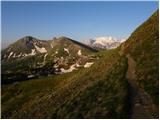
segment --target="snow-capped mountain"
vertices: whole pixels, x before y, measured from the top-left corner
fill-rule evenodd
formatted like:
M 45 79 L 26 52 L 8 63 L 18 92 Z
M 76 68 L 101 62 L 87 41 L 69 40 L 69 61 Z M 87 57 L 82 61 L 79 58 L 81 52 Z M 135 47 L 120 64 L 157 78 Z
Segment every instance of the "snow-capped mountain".
M 120 40 L 122 39 L 118 39 L 114 37 L 108 36 L 104 37 L 99 37 L 92 39 L 89 40 L 87 44 L 92 47 L 98 49 L 112 49 L 118 47 L 124 40 L 125 39 Z
M 2 52 L 2 60 L 6 60 L 13 59 L 23 58 L 29 56 L 33 56 L 40 53 L 48 53 L 46 52 L 53 48 L 51 46 L 51 44 L 50 46 L 51 42 L 51 41 L 40 40 L 34 37 L 30 36 L 25 36 L 27 37 L 24 37 L 18 40 L 14 43 L 10 45 L 5 49 Z
M 30 79 L 34 77 L 45 76 L 51 74 L 62 74 L 66 73 L 71 72 L 80 68 L 87 68 L 91 66 L 97 58 L 96 56 L 92 55 L 94 53 L 98 51 L 86 45 L 79 42 L 63 36 L 55 38 L 52 40 L 41 40 L 37 38 L 31 36 L 27 36 L 18 40 L 12 44 L 2 51 L 2 55 L 1 59 L 2 63 L 2 82 L 3 84 L 11 82 L 11 83 L 20 80 L 25 80 Z

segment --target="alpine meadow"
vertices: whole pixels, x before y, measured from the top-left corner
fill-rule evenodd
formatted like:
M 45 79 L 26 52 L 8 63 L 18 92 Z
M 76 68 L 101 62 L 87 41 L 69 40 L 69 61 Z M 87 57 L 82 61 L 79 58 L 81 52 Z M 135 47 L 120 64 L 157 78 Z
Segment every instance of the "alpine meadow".
M 47 1 L 50 3 L 44 2 L 30 2 L 12 1 L 8 2 L 2 1 L 2 44 L 7 42 L 7 47 L 1 49 L 1 118 L 4 119 L 158 119 L 159 117 L 159 11 L 158 7 L 150 11 L 152 4 L 159 6 L 157 1 L 149 2 L 145 1 L 137 2 L 116 1 L 114 2 L 104 1 L 98 2 L 76 2 L 72 1 L 65 2 Z M 46 36 L 50 32 L 57 37 L 50 39 L 45 39 L 40 36 Z M 19 34 L 23 36 L 14 41 L 4 41 Z M 132 28 L 130 34 L 120 37 L 114 37 L 126 32 L 128 28 Z M 113 11 L 122 15 L 128 14 L 132 17 L 118 16 L 112 13 Z M 18 17 L 21 13 L 28 18 L 25 22 L 23 18 Z M 131 21 L 136 21 L 135 28 L 130 26 Z M 79 40 L 87 34 L 89 37 L 87 39 Z M 33 13 L 27 13 L 28 9 L 32 9 Z M 143 4 L 147 4 L 149 6 L 143 9 Z M 126 24 L 120 31 L 121 24 Z M 60 36 L 54 31 L 60 31 Z M 90 11 L 89 16 L 87 16 L 87 10 Z M 137 15 L 134 20 L 130 18 Z M 96 9 L 93 12 L 88 9 Z M 110 36 L 108 31 L 113 32 Z M 35 34 L 40 33 L 38 38 Z M 26 27 L 19 27 L 24 24 Z M 137 4 L 137 11 L 132 9 L 136 8 Z M 12 6 L 16 12 L 12 11 Z M 140 17 L 140 13 L 145 16 Z M 129 4 L 134 7 L 126 6 Z M 48 9 L 50 13 L 44 10 Z M 107 14 L 111 16 L 102 16 Z M 113 21 L 110 20 L 113 15 Z M 109 30 L 110 26 L 114 28 Z M 108 11 L 107 4 L 110 8 Z M 44 23 L 40 25 L 40 21 Z M 95 28 L 92 30 L 93 24 Z M 30 27 L 30 24 L 35 27 Z M 100 30 L 98 26 L 102 27 Z M 42 13 L 39 12 L 40 8 Z M 8 18 L 13 18 L 11 23 L 11 19 Z M 31 23 L 35 20 L 34 24 Z M 51 23 L 48 21 L 51 19 Z M 51 24 L 52 22 L 55 27 Z M 29 31 L 28 33 L 24 31 Z M 88 35 L 93 34 L 93 36 Z

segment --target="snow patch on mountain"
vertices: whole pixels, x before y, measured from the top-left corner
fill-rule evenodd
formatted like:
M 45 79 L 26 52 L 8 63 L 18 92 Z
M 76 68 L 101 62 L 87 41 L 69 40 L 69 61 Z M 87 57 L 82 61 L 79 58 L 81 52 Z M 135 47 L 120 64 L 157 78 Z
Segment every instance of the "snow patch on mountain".
M 65 49 L 63 50 L 69 54 L 69 50 L 67 48 L 63 48 Z
M 87 62 L 84 66 L 84 68 L 88 68 L 91 67 L 92 64 L 94 64 L 94 62 Z
M 36 50 L 34 49 L 32 49 L 30 54 L 28 55 L 34 56 L 32 55 L 36 55 Z
M 14 52 L 13 58 L 17 57 L 16 56 L 16 54 Z
M 21 53 L 17 56 L 18 58 L 22 56 L 22 53 Z
M 58 64 L 53 64 L 55 65 L 52 67 L 57 68 L 60 66 Z
M 46 58 L 48 54 L 46 53 L 44 56 L 43 64 L 47 63 L 46 62 Z
M 35 45 L 36 50 L 40 52 L 41 53 L 46 53 L 48 51 L 43 47 L 41 48 Z
M 31 53 L 26 54 L 28 53 L 21 53 L 17 55 L 16 53 L 12 52 L 9 54 L 8 59 L 12 57 L 13 58 L 17 58 L 31 56 L 36 55 L 36 50 L 35 49 L 31 49 Z
M 77 63 L 76 62 L 76 67 L 81 67 L 81 65 L 80 65 Z
M 50 45 L 51 45 L 51 48 L 53 48 L 52 42 Z
M 10 52 L 9 57 L 8 55 L 8 59 L 12 56 L 13 52 Z
M 58 51 L 55 51 L 55 54 L 58 54 Z
M 36 51 L 37 50 L 33 49 L 32 48 L 31 53 L 28 54 L 24 53 L 23 55 L 24 57 L 36 55 Z
M 61 69 L 61 73 L 67 73 L 71 72 L 76 69 L 75 64 L 74 64 L 72 65 L 71 65 L 69 69 L 65 70 L 67 69 L 61 68 L 60 71 Z
M 81 50 L 80 50 L 76 53 L 80 56 L 82 55 L 82 54 Z

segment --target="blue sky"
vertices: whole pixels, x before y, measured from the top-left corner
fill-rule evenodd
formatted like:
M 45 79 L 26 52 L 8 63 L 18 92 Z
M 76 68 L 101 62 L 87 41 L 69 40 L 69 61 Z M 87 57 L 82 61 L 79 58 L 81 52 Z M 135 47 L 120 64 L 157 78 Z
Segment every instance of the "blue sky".
M 79 41 L 100 36 L 113 36 L 119 38 L 124 38 L 129 36 L 135 29 L 137 27 L 147 19 L 154 11 L 158 9 L 158 1 L 150 2 L 152 1 L 135 2 L 137 1 L 131 2 L 117 2 L 115 1 L 111 2 L 107 1 L 99 2 L 58 2 L 54 1 L 42 2 L 35 2 L 31 1 L 25 2 L 24 1 L 20 2 L 13 2 L 2 2 L 1 11 L 2 9 L 2 48 L 6 47 L 9 44 L 24 36 L 29 35 L 36 37 L 40 39 L 51 39 L 54 37 L 63 35 L 64 36 L 70 37 L 74 39 Z

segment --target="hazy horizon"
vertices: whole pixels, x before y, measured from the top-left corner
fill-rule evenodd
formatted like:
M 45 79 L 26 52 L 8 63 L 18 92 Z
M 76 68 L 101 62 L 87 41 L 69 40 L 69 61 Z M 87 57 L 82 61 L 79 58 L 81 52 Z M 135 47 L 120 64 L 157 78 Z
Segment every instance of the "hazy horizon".
M 131 33 L 151 15 L 158 9 L 158 1 L 144 1 L 138 2 L 134 1 L 130 2 L 107 2 L 109 1 L 101 2 L 58 2 L 54 1 L 42 2 L 26 2 L 22 1 L 14 2 L 7 2 L 3 1 L 2 4 L 2 48 L 6 47 L 10 44 L 23 37 L 29 35 L 40 39 L 44 39 L 48 40 L 58 36 L 66 36 L 74 39 L 79 41 L 97 37 L 104 36 L 112 36 L 118 38 L 124 38 L 128 37 Z

